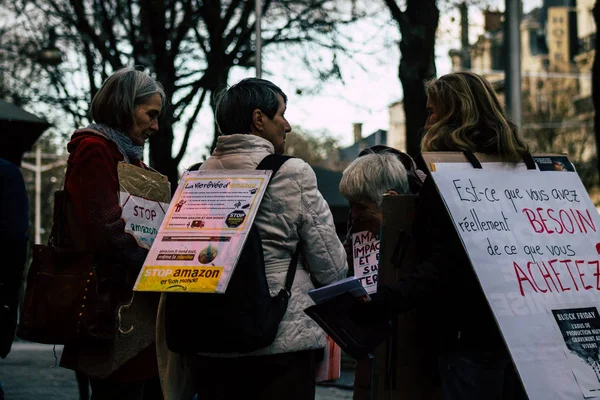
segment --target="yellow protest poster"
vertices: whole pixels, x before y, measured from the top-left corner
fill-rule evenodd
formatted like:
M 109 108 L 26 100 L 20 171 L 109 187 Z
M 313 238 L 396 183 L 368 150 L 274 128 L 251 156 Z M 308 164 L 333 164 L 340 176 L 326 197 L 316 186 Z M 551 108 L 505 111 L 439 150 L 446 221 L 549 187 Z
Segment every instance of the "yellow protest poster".
M 255 217 L 272 171 L 259 170 L 255 171 L 220 170 L 218 171 L 189 171 L 184 174 L 166 213 L 155 240 L 150 250 L 134 287 L 135 291 L 224 293 Z

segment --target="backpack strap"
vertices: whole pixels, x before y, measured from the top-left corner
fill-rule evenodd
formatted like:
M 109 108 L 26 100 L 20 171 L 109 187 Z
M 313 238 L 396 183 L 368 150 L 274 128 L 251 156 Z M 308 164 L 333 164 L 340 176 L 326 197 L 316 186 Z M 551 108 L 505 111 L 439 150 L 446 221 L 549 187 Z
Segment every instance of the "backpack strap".
M 187 169 L 189 171 L 195 171 L 200 170 L 198 169 L 202 166 L 202 162 L 194 164 Z
M 275 154 L 269 154 L 260 162 L 256 168 L 258 170 L 272 170 L 273 172 L 268 183 L 276 174 L 282 165 L 288 160 L 295 157 Z M 289 298 L 291 294 L 291 289 L 295 276 L 299 255 L 299 245 L 298 245 L 291 259 L 286 277 L 285 288 Z
M 272 170 L 273 172 L 270 178 L 271 179 L 274 177 L 282 165 L 288 160 L 295 157 L 275 154 L 270 154 L 264 158 L 263 158 L 256 168 L 256 170 Z

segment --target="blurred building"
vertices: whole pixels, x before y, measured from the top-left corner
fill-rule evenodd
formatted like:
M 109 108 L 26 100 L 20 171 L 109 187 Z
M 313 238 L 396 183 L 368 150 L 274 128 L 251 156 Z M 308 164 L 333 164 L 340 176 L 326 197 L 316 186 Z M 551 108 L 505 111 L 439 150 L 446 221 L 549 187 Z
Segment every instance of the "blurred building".
M 585 163 L 591 164 L 595 153 L 593 126 L 593 115 L 591 70 L 595 51 L 595 37 L 596 29 L 592 13 L 595 0 L 544 0 L 542 5 L 523 16 L 520 24 L 522 92 L 522 131 L 533 144 L 536 151 L 548 151 L 566 153 L 578 166 L 578 172 L 584 175 L 583 168 Z M 466 49 L 451 50 L 449 54 L 454 72 L 467 69 L 480 74 L 490 81 L 502 101 L 504 101 L 504 26 L 503 13 L 486 9 L 484 13 L 484 33 Z M 464 68 L 463 56 L 466 52 L 470 57 L 471 68 Z
M 353 123 L 353 135 L 354 143 L 347 147 L 339 149 L 339 166 L 342 170 L 353 161 L 363 149 L 377 145 L 388 145 L 388 131 L 380 129 L 365 137 L 362 136 L 362 123 Z
M 347 147 L 340 149 L 338 159 L 339 167 L 344 168 L 357 157 L 360 152 L 365 148 L 377 145 L 385 145 L 406 152 L 406 122 L 403 101 L 396 101 L 388 106 L 389 120 L 389 125 L 388 130 L 380 129 L 365 137 L 362 136 L 362 123 L 353 123 L 353 135 L 354 143 Z
M 595 53 L 596 43 L 596 28 L 592 12 L 595 0 L 579 0 L 576 8 L 577 18 L 577 51 L 574 58 L 576 69 L 582 75 L 579 80 L 579 91 L 578 96 L 575 101 L 575 106 L 579 112 L 588 112 L 593 111 L 593 106 L 591 98 L 592 92 L 592 81 L 590 77 Z
M 387 135 L 387 145 L 401 151 L 406 152 L 406 118 L 404 109 L 404 105 L 402 101 L 398 101 L 388 105 L 389 117 L 389 127 Z
M 347 200 L 343 197 L 339 191 L 339 185 L 343 174 L 339 171 L 335 171 L 317 166 L 312 166 L 317 179 L 317 187 L 330 208 L 338 237 L 343 241 L 345 238 L 347 231 L 348 216 L 350 211 L 350 208 Z
M 577 73 L 576 59 L 579 53 L 579 47 L 578 12 L 575 7 L 575 0 L 544 0 L 543 5 L 522 16 L 520 29 L 521 39 L 521 70 L 524 88 L 532 88 L 533 92 L 540 86 L 540 78 L 545 79 L 549 78 L 548 73 Z M 471 58 L 471 71 L 481 74 L 492 83 L 502 92 L 504 76 L 504 25 L 503 12 L 487 10 L 484 13 L 484 32 L 475 43 L 469 45 L 468 51 Z M 462 69 L 462 58 L 463 50 L 450 50 L 450 55 L 453 71 L 458 71 Z M 593 21 L 590 16 L 586 25 L 586 35 L 590 36 L 590 29 L 594 30 Z

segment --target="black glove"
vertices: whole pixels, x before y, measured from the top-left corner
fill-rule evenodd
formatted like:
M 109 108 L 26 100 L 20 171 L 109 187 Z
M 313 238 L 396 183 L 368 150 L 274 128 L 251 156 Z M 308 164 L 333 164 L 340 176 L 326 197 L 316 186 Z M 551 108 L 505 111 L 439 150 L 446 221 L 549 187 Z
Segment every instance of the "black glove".
M 371 296 L 371 301 L 362 302 L 358 302 L 353 305 L 350 310 L 349 315 L 353 322 L 360 326 L 373 326 L 380 325 L 389 321 L 392 316 L 384 303 L 384 298 L 376 293 Z

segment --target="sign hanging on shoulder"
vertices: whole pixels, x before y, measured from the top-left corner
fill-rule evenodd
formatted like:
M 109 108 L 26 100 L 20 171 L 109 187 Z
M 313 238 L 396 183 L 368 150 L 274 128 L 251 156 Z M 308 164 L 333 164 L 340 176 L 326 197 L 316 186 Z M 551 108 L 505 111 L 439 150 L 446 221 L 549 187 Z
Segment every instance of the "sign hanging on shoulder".
M 266 189 L 272 171 L 268 170 L 247 171 L 231 170 L 220 170 L 216 171 L 187 171 L 182 178 L 133 289 L 139 291 L 224 293 L 247 237 Z
M 464 163 L 437 163 L 431 167 L 432 175 L 460 237 L 509 349 L 530 400 L 600 398 L 600 255 L 600 218 L 573 166 L 565 157 L 534 157 L 536 170 L 528 170 L 503 163 L 482 163 L 482 169 L 475 169 Z
M 119 195 L 119 204 L 122 209 L 121 217 L 125 223 L 125 232 L 133 236 L 141 247 L 150 249 L 167 210 L 171 196 L 170 185 L 167 177 L 156 172 L 144 169 L 121 161 L 118 165 Z
M 378 273 L 379 257 L 380 241 L 379 236 L 369 231 L 363 231 L 352 234 L 353 267 L 354 276 L 358 278 L 369 295 L 377 291 Z

